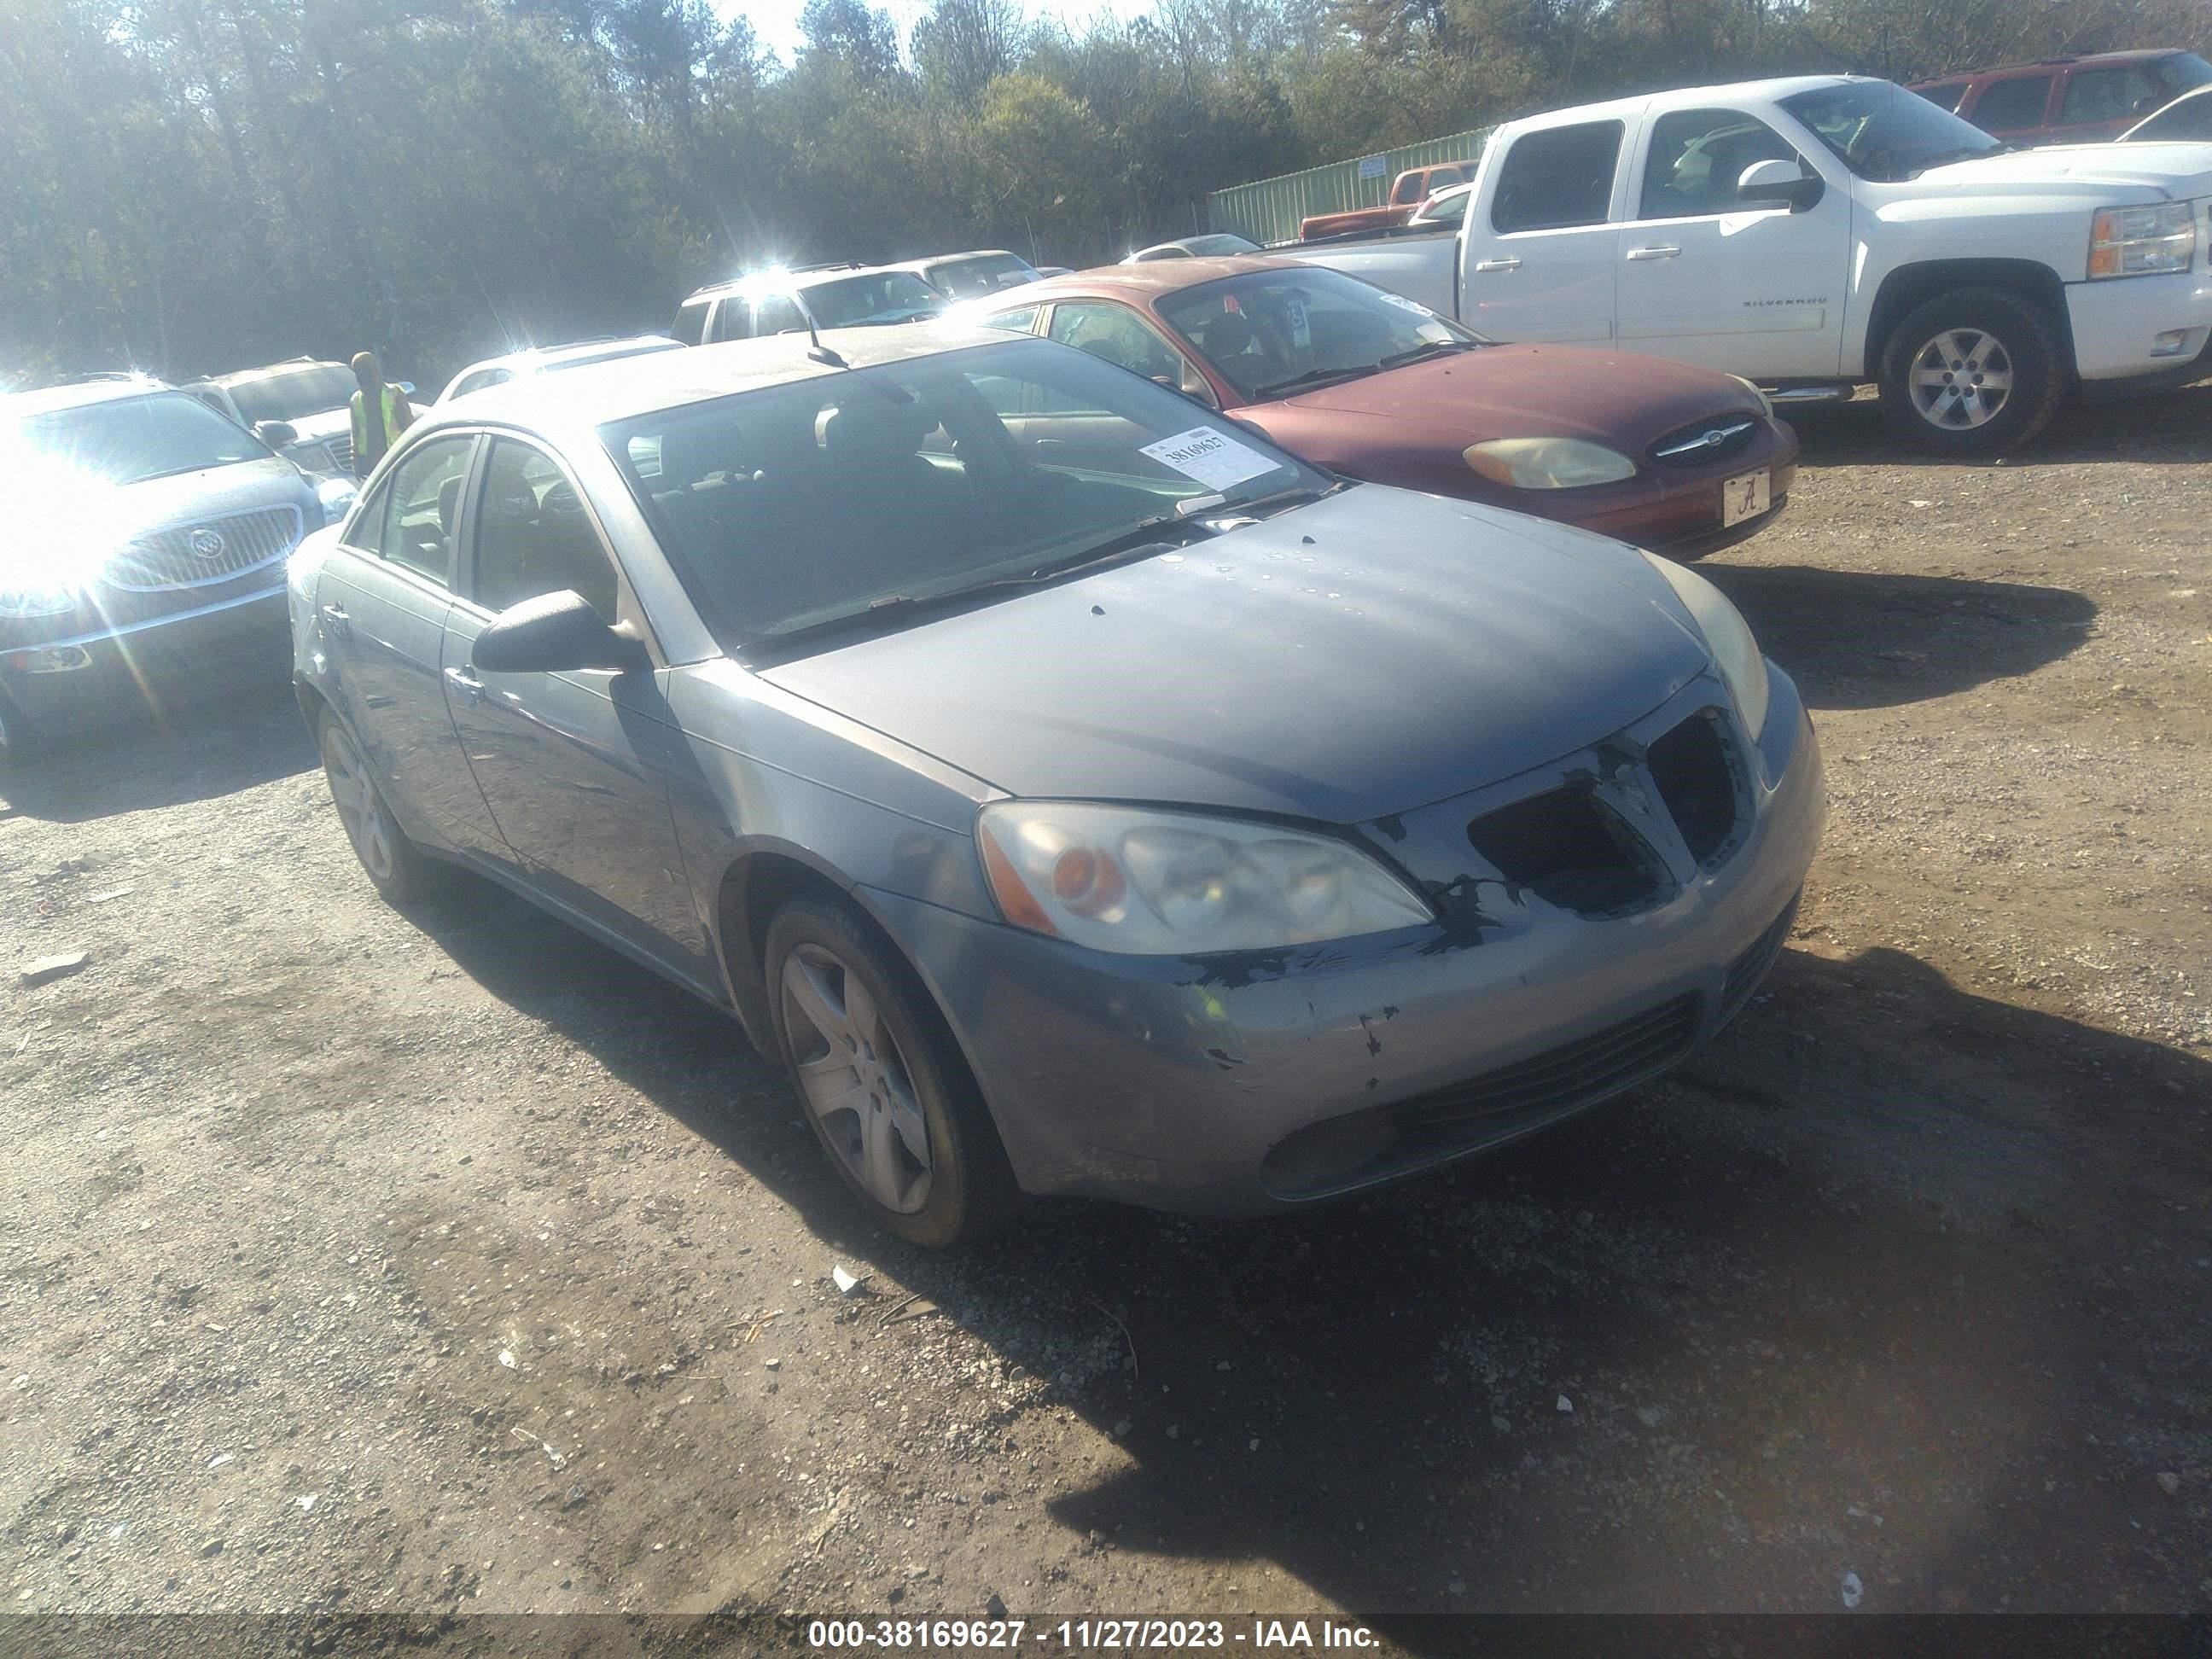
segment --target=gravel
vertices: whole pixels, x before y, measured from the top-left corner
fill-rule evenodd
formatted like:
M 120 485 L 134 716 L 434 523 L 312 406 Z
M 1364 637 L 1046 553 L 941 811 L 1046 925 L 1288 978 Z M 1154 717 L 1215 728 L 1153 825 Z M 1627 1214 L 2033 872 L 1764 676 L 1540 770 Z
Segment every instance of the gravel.
M 0 787 L 0 915 L 14 962 L 88 951 L 89 968 L 0 998 L 0 1603 L 17 1611 L 653 1611 L 1083 1613 L 1620 1608 L 1832 1612 L 1856 1583 L 1869 1609 L 2205 1611 L 2211 1550 L 2210 1184 L 2212 783 L 2204 687 L 2212 657 L 2212 387 L 2068 417 L 2048 441 L 1999 467 L 1900 465 L 1859 409 L 1805 421 L 1809 465 L 1784 522 L 1707 565 L 1813 702 L 1830 765 L 1831 827 L 1790 945 L 1762 994 L 1717 1044 L 1664 1085 L 1487 1158 L 1372 1199 L 1261 1224 L 1223 1225 L 1081 1205 L 1042 1206 L 1013 1237 L 949 1257 L 917 1253 L 857 1223 L 776 1077 L 722 1018 L 514 901 L 473 883 L 407 915 L 380 904 L 355 866 L 282 686 L 198 700 L 161 729 L 113 732 Z M 840 1295 L 833 1260 L 875 1294 Z

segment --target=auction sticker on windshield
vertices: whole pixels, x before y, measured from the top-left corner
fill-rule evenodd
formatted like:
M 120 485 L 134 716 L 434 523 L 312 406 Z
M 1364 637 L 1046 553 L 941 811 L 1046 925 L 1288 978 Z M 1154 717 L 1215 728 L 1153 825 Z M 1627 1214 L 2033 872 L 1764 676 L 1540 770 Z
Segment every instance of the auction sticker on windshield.
M 1139 448 L 1139 453 L 1212 489 L 1220 489 L 1276 470 L 1282 465 L 1210 428 L 1192 428 Z

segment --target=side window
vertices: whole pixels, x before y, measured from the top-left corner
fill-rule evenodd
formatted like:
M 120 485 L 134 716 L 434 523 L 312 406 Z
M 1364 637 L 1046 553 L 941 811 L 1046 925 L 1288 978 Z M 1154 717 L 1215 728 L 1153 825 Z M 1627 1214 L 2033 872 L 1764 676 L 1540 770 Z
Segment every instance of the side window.
M 469 596 L 480 606 L 495 612 L 543 594 L 570 590 L 579 592 L 610 624 L 618 620 L 618 586 L 613 565 L 566 474 L 543 451 L 513 439 L 500 438 L 493 441 L 475 525 Z
M 725 295 L 718 304 L 713 320 L 709 337 L 712 342 L 719 343 L 750 337 L 753 332 L 751 303 L 745 299 L 734 295 Z
M 1039 309 L 1036 305 L 1025 307 L 998 313 L 985 319 L 985 326 L 1017 333 L 1033 333 Z
M 757 302 L 754 331 L 757 335 L 765 337 L 792 331 L 803 331 L 806 326 L 805 319 L 796 302 L 787 295 L 772 295 Z
M 2042 126 L 2051 84 L 2049 76 L 2005 79 L 1985 85 L 1969 117 L 1974 125 L 1992 133 Z
M 705 326 L 711 301 L 705 299 L 694 299 L 684 302 L 681 307 L 671 331 L 672 337 L 686 345 L 698 345 L 703 342 Z
M 1528 133 L 1516 140 L 1504 159 L 1492 210 L 1492 226 L 1500 234 L 1603 224 L 1607 218 L 1613 184 L 1625 128 L 1617 119 L 1559 127 Z
M 2076 69 L 2069 76 L 2062 104 L 2059 125 L 2120 122 L 2130 120 L 2137 113 L 2139 106 L 2154 107 L 2160 100 L 2159 88 L 2146 71 L 2137 67 Z
M 1948 112 L 1955 112 L 1968 83 L 1960 82 L 1917 88 L 1917 96 Z
M 1800 161 L 1794 148 L 1764 124 L 1737 111 L 1692 110 L 1668 113 L 1655 121 L 1643 178 L 1638 218 L 1657 220 L 1707 216 L 1743 210 L 1735 185 L 1745 169 L 1763 160 Z
M 364 550 L 448 586 L 452 582 L 453 543 L 467 465 L 475 441 L 471 434 L 431 440 L 411 448 L 396 466 L 374 514 L 364 514 L 357 521 L 368 526 L 359 544 Z

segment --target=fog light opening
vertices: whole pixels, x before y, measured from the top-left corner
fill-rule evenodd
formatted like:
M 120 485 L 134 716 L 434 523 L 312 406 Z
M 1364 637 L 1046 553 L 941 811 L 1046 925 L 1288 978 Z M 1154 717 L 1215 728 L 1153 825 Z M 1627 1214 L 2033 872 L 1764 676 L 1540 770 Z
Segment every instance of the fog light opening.
M 3 660 L 8 667 L 17 672 L 32 674 L 58 673 L 86 669 L 92 665 L 91 655 L 82 647 L 64 646 L 21 649 L 7 653 Z
M 2156 336 L 2149 355 L 2154 358 L 2178 356 L 2184 353 L 2189 338 L 2190 330 L 2173 330 L 2161 332 Z

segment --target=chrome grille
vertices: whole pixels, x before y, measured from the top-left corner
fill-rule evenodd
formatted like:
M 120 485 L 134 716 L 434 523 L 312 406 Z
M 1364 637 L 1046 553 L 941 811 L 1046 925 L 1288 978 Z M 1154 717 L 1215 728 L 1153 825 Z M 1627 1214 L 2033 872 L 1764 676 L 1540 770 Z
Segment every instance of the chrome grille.
M 1735 454 L 1750 445 L 1760 422 L 1757 414 L 1741 411 L 1708 417 L 1666 434 L 1653 443 L 1649 453 L 1654 461 L 1665 465 L 1686 467 L 1707 465 Z
M 349 433 L 332 434 L 325 438 L 314 441 L 325 446 L 342 471 L 351 472 L 354 462 L 354 447 Z
M 213 585 L 285 556 L 301 536 L 301 515 L 296 506 L 245 513 L 160 530 L 137 538 L 106 566 L 100 579 L 104 586 L 131 592 L 153 592 Z

